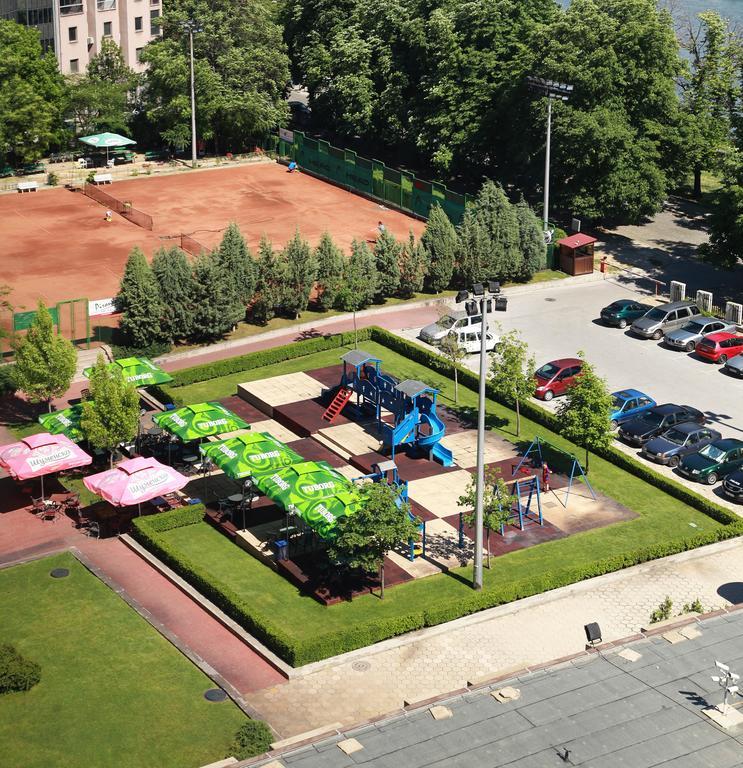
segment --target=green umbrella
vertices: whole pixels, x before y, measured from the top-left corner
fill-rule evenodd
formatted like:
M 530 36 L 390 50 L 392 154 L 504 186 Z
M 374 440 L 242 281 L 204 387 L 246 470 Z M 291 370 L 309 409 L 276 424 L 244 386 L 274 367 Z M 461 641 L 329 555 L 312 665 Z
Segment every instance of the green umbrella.
M 138 387 L 144 387 L 173 381 L 172 377 L 167 374 L 159 367 L 147 358 L 141 358 L 131 357 L 117 360 L 110 364 L 108 368 L 117 368 L 122 371 L 125 380 L 134 384 Z M 83 374 L 89 378 L 92 367 L 84 369 Z
M 226 440 L 204 444 L 200 449 L 203 455 L 207 457 L 231 478 L 238 479 L 274 471 L 303 461 L 302 457 L 286 445 L 265 432 L 241 434 Z
M 103 132 L 103 133 L 82 137 L 78 141 L 97 148 L 105 148 L 108 161 L 108 152 L 109 148 L 114 148 L 124 146 L 133 145 L 137 143 L 133 140 L 115 133 Z
M 168 411 L 154 416 L 153 420 L 157 425 L 180 438 L 184 442 L 249 428 L 248 424 L 224 406 L 217 402 L 207 402 L 183 407 L 173 411 Z
M 60 434 L 64 435 L 74 442 L 80 442 L 84 437 L 80 425 L 80 421 L 82 414 L 82 404 L 77 404 L 63 410 L 50 413 L 43 414 L 38 417 L 39 423 L 43 425 L 47 432 L 54 435 Z
M 358 507 L 359 497 L 350 481 L 325 462 L 313 462 L 309 461 L 283 468 L 273 473 L 258 475 L 255 479 L 255 484 L 262 493 L 283 506 L 285 510 L 297 513 L 324 538 L 333 534 L 337 518 Z

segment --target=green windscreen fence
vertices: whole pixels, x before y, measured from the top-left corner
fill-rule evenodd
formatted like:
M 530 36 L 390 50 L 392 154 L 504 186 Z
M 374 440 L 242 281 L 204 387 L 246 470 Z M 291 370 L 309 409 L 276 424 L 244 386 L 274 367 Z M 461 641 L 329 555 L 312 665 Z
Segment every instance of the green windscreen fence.
M 404 211 L 427 219 L 433 202 L 439 203 L 454 224 L 458 224 L 463 216 L 468 197 L 449 190 L 444 185 L 418 179 L 412 173 L 390 168 L 380 161 L 363 158 L 351 150 L 334 147 L 324 140 L 315 140 L 298 131 L 293 131 L 293 143 L 282 139 L 278 144 L 279 155 L 295 160 L 300 168 L 329 181 Z

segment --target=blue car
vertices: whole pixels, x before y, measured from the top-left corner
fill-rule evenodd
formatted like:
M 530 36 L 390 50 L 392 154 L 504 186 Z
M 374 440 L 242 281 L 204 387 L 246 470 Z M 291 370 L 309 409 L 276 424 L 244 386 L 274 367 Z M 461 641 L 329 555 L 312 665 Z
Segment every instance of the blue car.
M 613 403 L 613 410 L 610 416 L 612 429 L 617 428 L 619 424 L 637 417 L 647 410 L 656 406 L 657 404 L 655 400 L 640 391 L 633 389 L 626 389 L 612 393 Z

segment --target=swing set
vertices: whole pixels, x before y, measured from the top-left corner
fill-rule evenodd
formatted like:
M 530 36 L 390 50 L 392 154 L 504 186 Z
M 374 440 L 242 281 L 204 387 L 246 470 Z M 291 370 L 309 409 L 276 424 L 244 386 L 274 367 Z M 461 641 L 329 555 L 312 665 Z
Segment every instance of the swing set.
M 538 460 L 532 459 L 533 465 L 544 466 L 544 461 L 542 450 L 542 445 L 569 458 L 571 462 L 569 477 L 565 498 L 563 506 L 567 509 L 570 494 L 574 478 L 579 475 L 582 477 L 594 500 L 596 500 L 596 495 L 579 460 L 572 454 L 542 438 L 536 436 L 532 442 L 512 474 L 516 475 L 529 457 L 536 453 L 538 456 Z

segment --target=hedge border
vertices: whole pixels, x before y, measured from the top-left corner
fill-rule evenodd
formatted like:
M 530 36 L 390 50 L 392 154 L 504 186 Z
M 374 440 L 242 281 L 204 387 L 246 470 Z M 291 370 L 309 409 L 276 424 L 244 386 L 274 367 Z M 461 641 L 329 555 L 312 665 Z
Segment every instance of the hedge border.
M 203 505 L 133 520 L 133 534 L 135 538 L 284 660 L 296 667 L 360 648 L 414 630 L 437 625 L 470 614 L 628 567 L 721 541 L 743 534 L 743 519 L 677 483 L 658 474 L 613 447 L 595 454 L 719 522 L 723 527 L 696 536 L 664 542 L 595 561 L 587 566 L 570 566 L 440 603 L 431 608 L 411 611 L 399 616 L 357 624 L 343 630 L 298 641 L 232 590 L 183 556 L 162 534 L 175 528 L 201 523 L 204 515 Z M 236 372 L 265 366 L 353 343 L 354 334 L 337 334 L 258 352 L 177 372 L 172 386 L 181 386 Z M 444 358 L 376 326 L 359 330 L 359 340 L 370 339 L 443 375 L 453 377 L 454 365 Z M 523 415 L 559 435 L 559 423 L 552 415 L 528 401 L 520 407 Z M 457 365 L 460 384 L 476 392 L 480 381 L 473 372 Z M 510 408 L 489 386 L 486 394 L 492 400 Z

